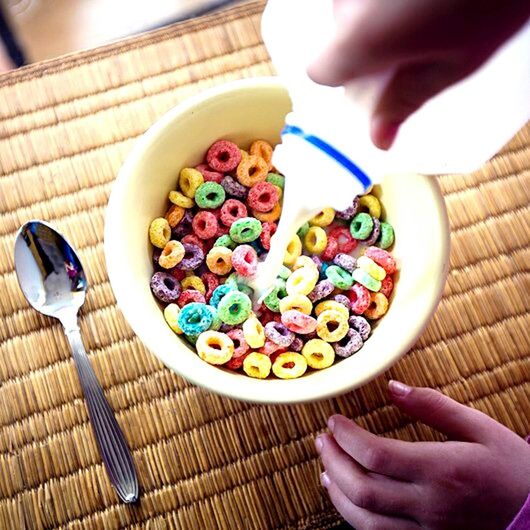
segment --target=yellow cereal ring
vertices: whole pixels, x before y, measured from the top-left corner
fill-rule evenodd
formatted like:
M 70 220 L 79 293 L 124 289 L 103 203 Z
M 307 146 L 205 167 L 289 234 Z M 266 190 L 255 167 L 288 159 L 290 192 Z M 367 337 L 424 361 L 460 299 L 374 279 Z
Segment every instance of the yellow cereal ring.
M 278 193 L 278 201 L 281 201 L 283 197 L 283 189 L 281 187 L 274 184 L 272 185 L 277 189 Z
M 254 378 L 263 379 L 267 378 L 270 373 L 272 364 L 270 359 L 267 355 L 257 352 L 252 352 L 243 360 L 243 369 L 245 373 L 249 376 Z
M 256 140 L 251 144 L 250 149 L 250 154 L 260 157 L 266 162 L 268 166 L 268 170 L 272 169 L 272 164 L 271 160 L 272 160 L 273 149 L 271 145 L 267 142 L 263 140 Z
M 171 240 L 165 245 L 158 262 L 162 268 L 169 269 L 174 267 L 181 262 L 184 257 L 185 253 L 185 249 L 181 242 L 175 240 Z
M 357 267 L 361 268 L 366 272 L 373 278 L 380 281 L 386 277 L 386 271 L 372 260 L 372 259 L 368 257 L 363 255 L 358 258 L 356 263 Z
M 332 365 L 335 359 L 335 352 L 332 346 L 327 342 L 321 339 L 310 339 L 304 346 L 301 352 L 310 367 L 314 369 L 321 369 L 326 368 Z
M 193 199 L 188 197 L 179 191 L 170 191 L 169 196 L 169 200 L 174 204 L 183 208 L 188 209 L 192 208 L 195 204 Z
M 302 244 L 300 238 L 295 234 L 293 238 L 288 245 L 285 253 L 283 263 L 287 266 L 292 266 L 295 262 L 302 252 Z
M 318 336 L 323 340 L 327 342 L 336 342 L 345 337 L 349 329 L 348 321 L 348 317 L 345 317 L 344 314 L 339 311 L 332 309 L 328 309 L 320 313 L 317 319 L 317 326 L 316 331 Z
M 238 165 L 236 172 L 237 179 L 243 186 L 252 187 L 253 185 L 266 179 L 268 172 L 268 164 L 264 159 L 255 155 L 250 155 L 246 158 L 242 159 Z
M 204 179 L 201 173 L 197 169 L 191 168 L 185 168 L 181 170 L 178 182 L 180 188 L 183 194 L 188 198 L 193 199 L 196 191 L 199 186 L 204 183 Z
M 331 208 L 325 208 L 312 218 L 308 223 L 312 226 L 317 226 L 322 227 L 329 226 L 333 222 L 335 215 L 335 210 Z
M 165 217 L 169 224 L 170 228 L 175 228 L 181 221 L 185 214 L 185 209 L 181 207 L 176 205 L 172 205 L 167 212 Z
M 231 359 L 234 352 L 234 344 L 232 340 L 227 334 L 211 330 L 200 333 L 196 343 L 196 347 L 199 357 L 210 364 L 219 365 L 226 363 Z
M 296 310 L 307 315 L 310 315 L 312 311 L 312 304 L 308 297 L 302 294 L 290 294 L 280 300 L 279 307 L 282 314 L 289 310 Z
M 187 276 L 181 280 L 181 286 L 183 290 L 188 289 L 193 289 L 198 291 L 202 294 L 206 294 L 206 288 L 204 283 L 201 278 L 194 275 L 189 275 L 191 276 Z
M 380 319 L 387 311 L 389 305 L 387 297 L 383 293 L 379 292 L 371 292 L 370 295 L 371 302 L 369 307 L 365 311 L 363 315 L 372 320 Z
M 278 220 L 281 214 L 282 208 L 280 202 L 277 202 L 272 209 L 268 212 L 259 212 L 252 209 L 252 215 L 262 222 L 274 222 Z
M 275 360 L 272 366 L 272 371 L 278 378 L 285 379 L 292 379 L 297 378 L 303 375 L 307 368 L 307 362 L 304 356 L 295 352 L 286 352 L 278 355 Z
M 241 156 L 241 160 L 245 159 L 249 157 L 249 153 L 245 150 L 240 148 Z
M 171 228 L 168 222 L 165 218 L 156 218 L 151 222 L 149 230 L 149 235 L 150 241 L 155 247 L 163 249 L 170 239 L 171 235 Z
M 295 270 L 286 280 L 286 290 L 289 295 L 299 294 L 308 295 L 315 287 L 319 277 L 319 273 L 316 267 L 303 267 Z
M 223 276 L 229 273 L 232 269 L 232 250 L 226 247 L 218 246 L 212 248 L 208 253 L 206 257 L 206 264 L 209 270 L 215 274 Z
M 183 332 L 178 324 L 178 316 L 180 309 L 177 304 L 172 303 L 165 307 L 164 312 L 164 317 L 167 323 L 172 330 L 177 334 L 182 334 Z
M 327 235 L 325 231 L 322 227 L 316 226 L 311 226 L 304 237 L 304 243 L 305 247 L 310 253 L 315 254 L 321 254 L 325 249 L 327 245 Z
M 265 338 L 264 327 L 254 314 L 247 318 L 247 320 L 243 323 L 242 328 L 244 338 L 248 345 L 252 348 L 259 348 L 263 346 L 265 342 Z
M 298 269 L 302 267 L 312 267 L 317 268 L 316 264 L 310 257 L 305 255 L 300 255 L 296 260 L 292 268 L 293 271 Z
M 315 313 L 317 317 L 324 311 L 329 310 L 334 310 L 339 312 L 343 314 L 346 319 L 350 318 L 349 317 L 349 312 L 347 308 L 342 304 L 333 300 L 325 300 L 315 305 Z
M 379 200 L 373 195 L 369 194 L 362 196 L 359 200 L 359 204 L 361 208 L 363 207 L 367 209 L 369 214 L 373 217 L 380 218 L 381 214 L 381 205 Z

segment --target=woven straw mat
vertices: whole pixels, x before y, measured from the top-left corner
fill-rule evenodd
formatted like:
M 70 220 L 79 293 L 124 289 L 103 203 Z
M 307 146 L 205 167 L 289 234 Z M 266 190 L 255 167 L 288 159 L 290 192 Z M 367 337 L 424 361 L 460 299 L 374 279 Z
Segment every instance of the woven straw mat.
M 429 385 L 488 413 L 521 435 L 528 433 L 530 374 L 529 346 L 530 128 L 523 129 L 499 155 L 473 175 L 440 177 L 449 212 L 452 231 L 451 272 L 437 314 L 413 350 L 384 376 L 342 398 L 300 406 L 257 406 L 219 397 L 191 385 L 168 370 L 140 344 L 116 307 L 106 274 L 102 242 L 105 206 L 117 171 L 137 137 L 168 109 L 200 90 L 234 79 L 273 73 L 259 35 L 262 2 L 248 2 L 226 11 L 86 52 L 25 68 L 0 77 L 0 529 L 273 529 L 316 529 L 337 527 L 341 521 L 318 484 L 319 464 L 312 442 L 332 412 L 345 413 L 373 432 L 410 440 L 437 438 L 433 432 L 399 414 L 386 400 L 386 381 L 391 377 L 417 385 Z M 93 365 L 133 451 L 142 490 L 140 503 L 132 507 L 119 503 L 109 483 L 92 435 L 78 380 L 60 324 L 31 310 L 19 290 L 13 268 L 13 245 L 16 229 L 31 217 L 52 221 L 77 247 L 92 284 L 79 322 Z

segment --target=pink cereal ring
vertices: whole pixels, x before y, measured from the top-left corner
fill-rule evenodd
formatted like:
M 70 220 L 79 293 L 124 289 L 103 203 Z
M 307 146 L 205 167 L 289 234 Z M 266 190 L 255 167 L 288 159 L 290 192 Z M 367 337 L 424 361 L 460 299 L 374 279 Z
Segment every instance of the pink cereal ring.
M 339 245 L 338 240 L 334 237 L 328 236 L 327 244 L 324 250 L 319 257 L 325 261 L 331 261 L 337 254 L 339 250 Z
M 278 189 L 272 184 L 265 181 L 254 183 L 254 185 L 250 188 L 247 199 L 248 205 L 254 210 L 260 212 L 267 212 L 271 211 L 279 199 Z
M 206 254 L 207 250 L 206 249 L 206 245 L 205 241 L 201 239 L 195 234 L 186 234 L 181 240 L 182 243 L 192 244 L 196 245 L 200 247 L 204 254 Z
M 334 238 L 337 240 L 339 247 L 339 253 L 349 253 L 353 251 L 358 245 L 358 241 L 353 238 L 348 227 L 342 226 L 337 226 L 328 232 L 328 238 Z
M 238 219 L 243 218 L 248 216 L 248 211 L 246 206 L 240 201 L 236 199 L 227 199 L 221 208 L 220 213 L 220 217 L 221 221 L 225 226 L 229 227 Z
M 234 344 L 234 348 L 233 357 L 239 357 L 247 353 L 250 349 L 244 337 L 243 330 L 239 328 L 235 328 L 227 332 L 227 334 L 232 340 Z
M 187 289 L 182 292 L 177 300 L 177 305 L 181 308 L 190 303 L 195 302 L 205 304 L 205 298 L 203 294 L 198 291 L 194 289 Z
M 347 293 L 351 303 L 351 311 L 357 315 L 361 315 L 369 306 L 371 302 L 370 295 L 369 291 L 362 285 L 356 282 L 351 289 Z
M 242 157 L 241 152 L 237 145 L 227 140 L 218 140 L 208 150 L 206 156 L 206 160 L 209 166 L 215 171 L 227 173 L 235 169 L 238 165 Z
M 232 251 L 232 265 L 238 274 L 245 277 L 249 277 L 255 274 L 257 269 L 258 259 L 256 251 L 252 246 L 244 244 L 243 245 L 239 245 Z
M 259 348 L 258 352 L 269 356 L 274 353 L 281 349 L 281 346 L 280 346 L 273 342 L 269 340 L 266 340 L 264 346 L 260 348 Z
M 396 271 L 397 267 L 396 261 L 392 255 L 387 251 L 377 247 L 371 246 L 366 249 L 364 255 L 371 259 L 378 265 L 384 269 L 388 275 L 393 273 Z
M 391 276 L 387 275 L 381 282 L 381 288 L 379 292 L 381 292 L 388 299 L 389 299 L 394 287 L 394 284 Z
M 207 164 L 204 163 L 194 167 L 202 174 L 204 181 L 212 181 L 220 184 L 225 175 L 223 173 L 211 170 Z
M 270 250 L 270 244 L 271 238 L 275 233 L 277 229 L 277 224 L 273 222 L 263 222 L 262 225 L 262 230 L 260 236 L 260 241 L 262 245 L 265 250 Z
M 218 229 L 218 223 L 217 219 L 214 214 L 208 211 L 200 211 L 194 216 L 192 223 L 192 228 L 194 232 L 199 238 L 204 239 L 209 239 L 215 237 Z
M 282 322 L 289 330 L 299 334 L 305 334 L 312 333 L 317 328 L 317 321 L 316 319 L 297 310 L 291 309 L 282 314 L 281 319 Z

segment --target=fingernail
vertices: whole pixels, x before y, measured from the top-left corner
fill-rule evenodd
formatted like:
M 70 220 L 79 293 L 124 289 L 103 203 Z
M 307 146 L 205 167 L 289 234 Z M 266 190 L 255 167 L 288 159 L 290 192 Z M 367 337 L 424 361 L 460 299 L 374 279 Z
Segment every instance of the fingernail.
M 323 487 L 327 489 L 328 488 L 330 484 L 330 480 L 326 472 L 322 472 L 320 475 L 320 480 Z
M 320 436 L 315 439 L 315 446 L 318 453 L 319 454 L 321 453 L 323 446 L 323 441 L 321 437 Z
M 335 418 L 336 417 L 332 416 L 328 419 L 328 426 L 329 430 L 333 432 L 334 431 L 335 423 Z
M 372 138 L 377 147 L 384 150 L 389 149 L 392 145 L 398 132 L 401 122 L 388 122 L 382 117 L 377 116 L 373 118 L 372 127 Z
M 411 392 L 412 388 L 409 386 L 405 384 L 398 381 L 393 380 L 389 380 L 389 388 L 390 392 L 396 396 L 403 397 L 407 395 Z

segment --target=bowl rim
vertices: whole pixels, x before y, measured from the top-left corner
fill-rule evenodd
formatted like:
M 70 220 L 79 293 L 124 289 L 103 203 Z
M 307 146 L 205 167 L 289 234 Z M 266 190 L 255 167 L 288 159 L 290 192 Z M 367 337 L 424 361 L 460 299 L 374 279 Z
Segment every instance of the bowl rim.
M 117 253 L 112 250 L 118 238 L 117 227 L 118 203 L 126 186 L 128 177 L 149 149 L 172 123 L 181 115 L 212 98 L 240 90 L 266 88 L 285 91 L 285 87 L 276 76 L 244 78 L 207 89 L 182 101 L 162 115 L 134 144 L 124 161 L 112 186 L 111 193 L 105 213 L 104 238 L 104 253 L 110 285 L 115 297 L 117 305 L 131 328 L 148 350 L 168 368 L 191 383 L 221 395 L 249 402 L 272 404 L 291 404 L 317 401 L 340 395 L 364 385 L 384 372 L 406 354 L 421 335 L 431 320 L 441 298 L 449 269 L 450 231 L 448 217 L 445 202 L 436 178 L 431 176 L 417 175 L 429 189 L 434 200 L 435 215 L 439 220 L 440 242 L 440 256 L 437 273 L 432 282 L 425 289 L 424 304 L 421 308 L 422 318 L 417 319 L 417 325 L 410 329 L 409 339 L 393 350 L 382 363 L 365 372 L 363 376 L 350 383 L 346 382 L 341 385 L 312 393 L 307 392 L 286 398 L 275 394 L 261 391 L 255 396 L 234 386 L 228 389 L 214 378 L 207 380 L 196 378 L 191 371 L 179 370 L 162 355 L 158 355 L 156 340 L 141 325 L 136 325 L 137 321 L 130 305 L 124 302 L 128 286 L 122 279 L 123 264 L 118 258 Z M 267 380 L 252 380 L 259 384 L 266 384 Z

